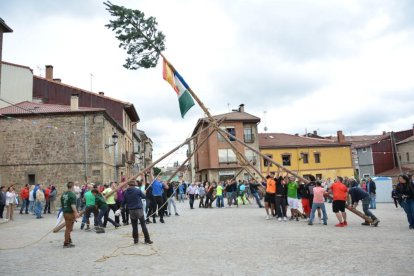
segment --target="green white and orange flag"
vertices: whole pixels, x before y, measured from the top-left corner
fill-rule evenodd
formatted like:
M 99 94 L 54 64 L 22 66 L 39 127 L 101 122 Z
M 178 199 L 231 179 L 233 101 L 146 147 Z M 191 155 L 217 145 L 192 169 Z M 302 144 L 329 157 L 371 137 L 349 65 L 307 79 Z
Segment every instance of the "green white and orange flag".
M 188 90 L 190 89 L 188 85 L 177 71 L 163 58 L 163 77 L 173 88 L 177 94 L 179 103 L 180 110 L 182 118 L 184 118 L 184 116 L 191 107 L 195 104 L 193 99 Z

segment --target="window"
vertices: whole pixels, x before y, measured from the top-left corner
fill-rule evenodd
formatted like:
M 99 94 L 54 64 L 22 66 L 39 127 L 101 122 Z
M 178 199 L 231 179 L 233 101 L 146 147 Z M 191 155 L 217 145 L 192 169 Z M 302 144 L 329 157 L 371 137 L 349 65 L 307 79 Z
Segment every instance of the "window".
M 221 127 L 221 129 L 234 136 L 236 136 L 235 128 L 231 126 L 227 126 L 229 127 Z M 223 136 L 218 131 L 217 136 L 218 134 L 218 140 L 224 142 L 225 140 Z M 228 137 L 230 141 L 235 141 L 235 139 L 231 137 Z
M 256 165 L 257 159 L 255 154 L 252 150 L 248 149 L 245 149 L 245 156 L 246 158 L 251 164 Z
M 35 174 L 28 174 L 28 184 L 33 185 L 37 184 L 36 183 L 36 178 Z
M 309 157 L 308 153 L 301 153 L 302 159 L 304 164 L 308 164 L 309 162 L 308 156 Z
M 236 161 L 236 156 L 232 149 L 219 149 L 218 151 L 219 159 L 219 163 L 235 163 Z
M 322 174 L 316 174 L 316 180 L 322 180 Z
M 363 178 L 365 178 L 365 179 L 371 176 L 369 175 L 371 174 L 363 174 Z
M 251 127 L 247 127 L 245 128 L 244 129 L 244 140 L 246 143 L 250 143 L 254 142 L 254 140 L 253 131 Z
M 320 153 L 314 153 L 315 164 L 316 163 L 321 163 L 320 158 Z
M 272 167 L 273 165 L 273 163 L 272 163 L 267 160 L 263 158 L 263 161 L 264 167 L 270 167 L 268 166 Z M 265 155 L 271 159 L 273 159 L 273 156 L 269 154 L 267 154 Z
M 407 152 L 406 155 L 407 162 L 410 162 L 410 159 L 409 152 Z
M 282 160 L 283 166 L 291 166 L 291 155 L 287 154 L 283 154 L 285 155 L 282 155 Z
M 364 148 L 362 148 L 362 152 L 365 152 L 363 153 L 367 152 L 367 150 L 364 146 Z

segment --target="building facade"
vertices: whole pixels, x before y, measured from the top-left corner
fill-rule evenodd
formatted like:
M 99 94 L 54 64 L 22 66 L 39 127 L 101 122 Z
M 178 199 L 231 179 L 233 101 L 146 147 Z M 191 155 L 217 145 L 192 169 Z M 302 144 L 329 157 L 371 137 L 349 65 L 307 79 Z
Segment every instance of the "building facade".
M 4 115 L 0 119 L 0 185 L 6 185 L 16 184 L 18 187 L 27 183 L 31 184 L 40 183 L 48 185 L 54 183 L 61 191 L 65 190 L 65 183 L 69 181 L 108 183 L 116 178 L 117 169 L 123 161 L 120 149 L 125 147 L 123 138 L 126 133 L 120 125 L 102 108 L 86 108 L 71 106 L 40 104 L 29 102 L 24 102 L 16 105 L 0 109 L 0 113 Z M 114 146 L 113 133 L 118 133 L 119 138 Z
M 400 166 L 404 168 L 408 168 L 410 171 L 414 170 L 414 136 L 412 136 L 398 143 L 397 144 L 397 149 Z
M 327 139 L 321 139 L 281 133 L 273 133 L 259 134 L 259 142 L 260 152 L 287 168 L 304 177 L 308 175 L 312 175 L 321 180 L 329 178 L 333 179 L 337 176 L 344 176 L 353 177 L 354 173 L 352 164 L 351 145 L 343 140 L 342 132 L 338 132 L 339 138 L 337 142 Z M 269 172 L 277 172 L 278 168 L 274 165 L 261 157 L 261 166 L 262 174 L 266 175 L 269 167 Z
M 25 101 L 32 101 L 33 79 L 33 74 L 32 70 L 28 67 L 10 63 L 6 62 L 1 62 L 1 77 L 0 98 L 5 101 L 0 100 L 0 108 L 5 107 L 10 105 L 9 103 L 13 104 Z
M 118 166 L 115 181 L 120 181 L 126 177 L 132 176 L 135 160 L 135 156 L 133 146 L 133 131 L 139 121 L 139 117 L 132 103 L 125 102 L 105 96 L 104 92 L 95 93 L 78 88 L 62 83 L 60 79 L 53 78 L 53 66 L 46 65 L 46 78 L 34 76 L 33 81 L 33 97 L 36 101 L 47 104 L 70 105 L 71 95 L 78 95 L 79 107 L 100 108 L 104 108 L 108 114 L 123 130 L 125 134 L 119 138 L 123 140 L 117 148 L 119 159 L 117 162 Z
M 354 147 L 357 153 L 358 159 L 358 170 L 359 178 L 364 178 L 370 176 L 383 175 L 383 173 L 398 167 L 398 157 L 395 144 L 396 144 L 412 136 L 413 136 L 413 130 L 407 130 L 389 133 L 384 133 L 376 139 L 359 144 Z
M 134 175 L 151 164 L 152 164 L 153 145 L 152 141 L 143 130 L 136 129 L 133 131 L 134 141 L 134 145 L 135 161 L 133 173 Z
M 246 179 L 252 176 L 258 177 L 254 171 L 249 169 L 251 175 L 245 171 L 241 171 L 242 167 L 231 147 L 224 139 L 221 134 L 216 132 L 208 138 L 204 144 L 199 147 L 194 154 L 194 158 L 191 160 L 189 172 L 192 172 L 190 181 L 222 181 L 231 178 L 242 179 Z M 257 125 L 261 119 L 245 112 L 244 105 L 240 105 L 238 109 L 232 112 L 213 116 L 215 120 L 221 122 L 218 127 L 242 140 L 258 150 L 259 146 L 257 136 Z M 214 128 L 208 126 L 208 119 L 199 119 L 193 132 L 193 135 L 200 134 L 194 141 L 194 143 L 189 143 L 189 154 L 195 150 L 195 147 L 203 141 Z M 260 171 L 260 163 L 258 160 L 257 154 L 230 138 L 231 143 L 242 153 L 245 155 L 250 164 Z

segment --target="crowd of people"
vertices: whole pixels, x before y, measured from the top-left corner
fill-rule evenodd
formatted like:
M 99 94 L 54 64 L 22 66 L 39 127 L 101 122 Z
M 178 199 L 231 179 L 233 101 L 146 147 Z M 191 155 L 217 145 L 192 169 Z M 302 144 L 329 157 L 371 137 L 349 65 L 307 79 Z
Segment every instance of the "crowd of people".
M 44 187 L 40 184 L 32 185 L 26 184 L 18 194 L 15 190 L 14 185 L 9 186 L 6 191 L 5 186 L 0 187 L 0 219 L 7 221 L 14 221 L 14 211 L 16 206 L 20 206 L 20 214 L 31 214 L 35 215 L 37 219 L 43 218 L 42 214 L 50 214 L 56 212 L 56 201 L 58 192 L 55 186 L 51 185 Z M 3 218 L 3 214 L 6 207 L 6 217 Z
M 165 224 L 165 218 L 172 215 L 179 216 L 176 201 L 180 202 L 189 201 L 190 209 L 195 209 L 195 200 L 199 201 L 198 208 L 221 208 L 252 204 L 253 199 L 259 208 L 264 208 L 267 221 L 273 218 L 279 221 L 298 221 L 305 218 L 313 226 L 316 212 L 320 222 L 327 226 L 328 218 L 325 203 L 332 202 L 332 209 L 338 221 L 335 227 L 344 227 L 348 226 L 346 209 L 356 208 L 360 201 L 366 218 L 362 225 L 378 226 L 380 221 L 371 211 L 376 208 L 376 184 L 370 177 L 359 182 L 352 178 L 343 178 L 339 176 L 333 181 L 329 179 L 321 182 L 310 174 L 307 181 L 301 181 L 293 176 L 270 173 L 261 183 L 254 179 L 244 181 L 232 179 L 221 181 L 187 183 L 181 178 L 175 182 L 163 182 L 159 176 L 146 182 L 144 176 L 138 181 L 132 181 L 120 188 L 117 182 L 112 182 L 108 185 L 96 185 L 90 182 L 81 186 L 77 182 L 67 184 L 68 190 L 62 194 L 60 200 L 62 213 L 67 225 L 65 233 L 64 247 L 74 247 L 70 235 L 74 222 L 78 217 L 82 217 L 80 228 L 85 231 L 93 230 L 99 234 L 104 233 L 109 221 L 115 228 L 131 224 L 134 243 L 138 243 L 138 223 L 141 224 L 146 243 L 152 244 L 145 224 L 161 222 Z M 14 221 L 14 208 L 20 201 L 20 214 L 34 214 L 39 220 L 43 214 L 56 212 L 57 189 L 53 184 L 43 188 L 42 184 L 33 185 L 26 184 L 17 195 L 13 186 L 6 188 L 2 185 L 0 195 L 0 219 L 6 207 L 6 221 Z M 414 229 L 414 182 L 410 176 L 400 175 L 391 195 L 396 207 L 401 206 L 405 211 L 410 229 Z M 93 228 L 90 226 L 93 215 Z

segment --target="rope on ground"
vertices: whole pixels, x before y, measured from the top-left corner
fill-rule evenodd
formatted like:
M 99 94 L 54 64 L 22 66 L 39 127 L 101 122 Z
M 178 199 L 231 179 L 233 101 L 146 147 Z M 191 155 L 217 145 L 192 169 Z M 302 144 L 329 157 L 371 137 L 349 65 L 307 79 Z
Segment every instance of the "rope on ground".
M 111 258 L 117 257 L 121 255 L 130 256 L 139 256 L 146 257 L 150 256 L 157 255 L 159 254 L 158 250 L 151 246 L 149 246 L 147 247 L 151 249 L 151 252 L 147 253 L 148 254 L 136 252 L 138 253 L 133 253 L 117 252 L 122 249 L 138 246 L 134 244 L 132 244 L 127 246 L 117 247 L 111 254 L 107 255 L 104 255 L 100 258 L 94 261 L 97 262 L 104 262 Z
M 35 240 L 35 241 L 25 245 L 17 247 L 4 248 L 0 248 L 0 250 L 11 250 L 22 249 L 28 247 L 37 243 L 41 241 L 42 240 L 51 233 L 53 232 L 53 230 L 49 230 L 51 231 L 48 231 L 45 235 L 40 238 L 41 239 Z

